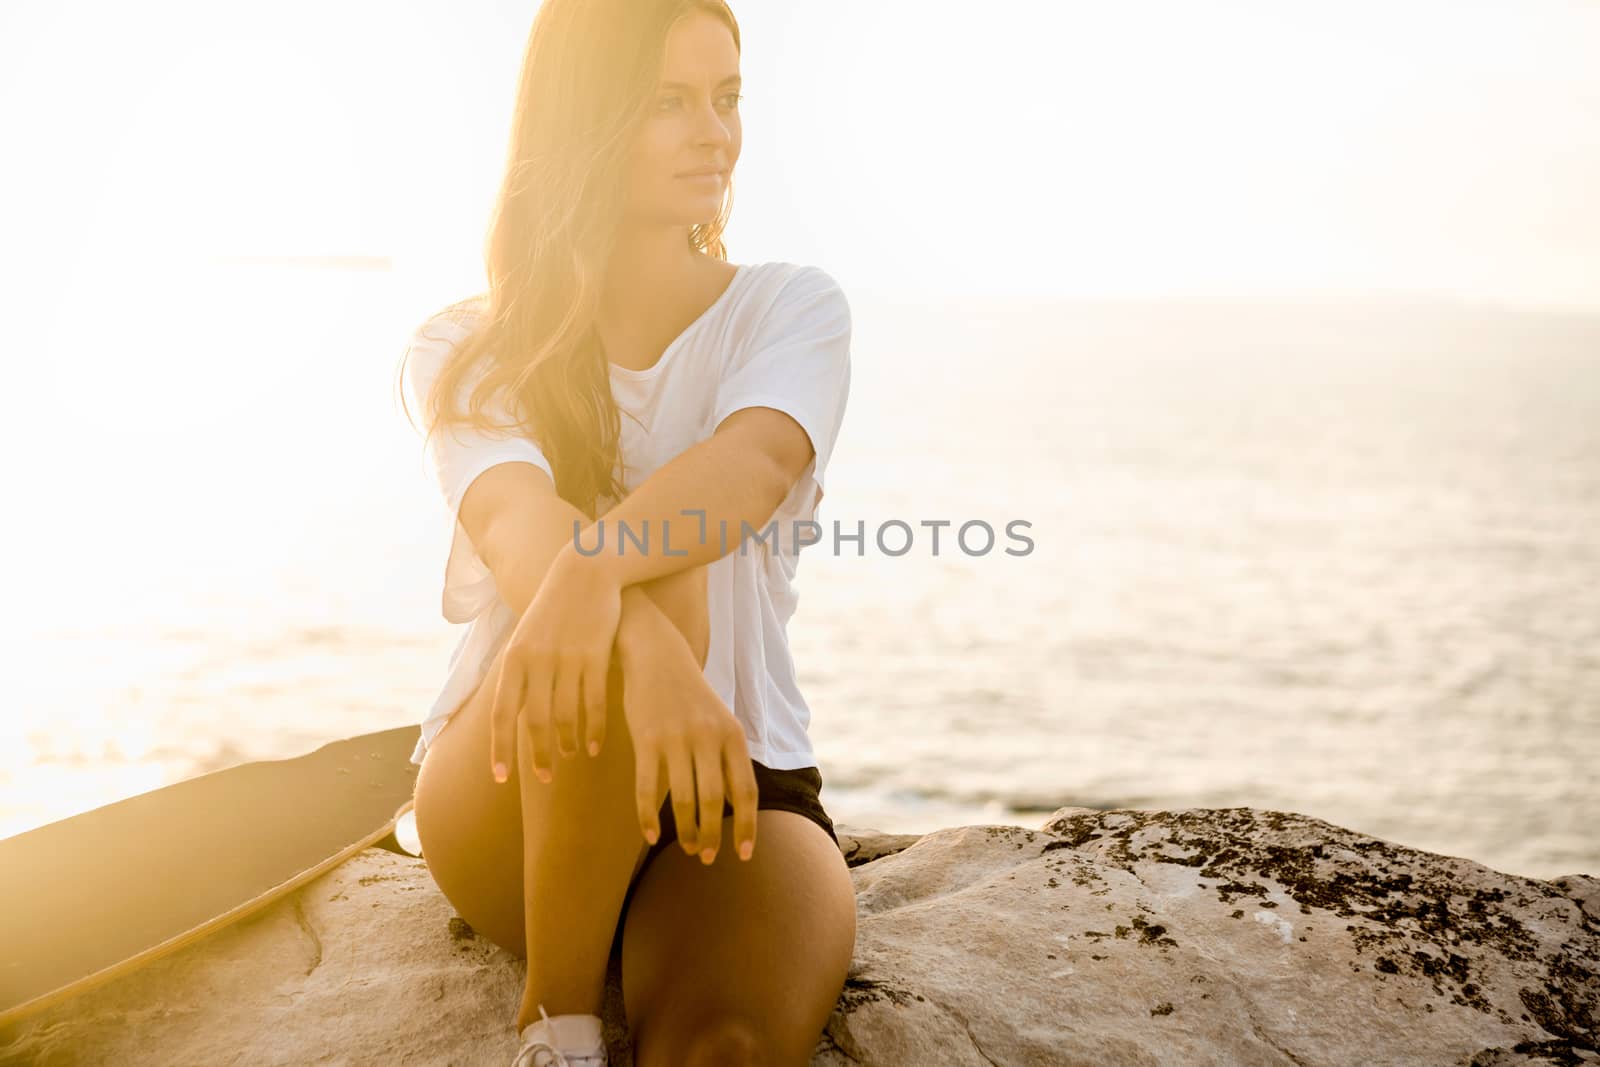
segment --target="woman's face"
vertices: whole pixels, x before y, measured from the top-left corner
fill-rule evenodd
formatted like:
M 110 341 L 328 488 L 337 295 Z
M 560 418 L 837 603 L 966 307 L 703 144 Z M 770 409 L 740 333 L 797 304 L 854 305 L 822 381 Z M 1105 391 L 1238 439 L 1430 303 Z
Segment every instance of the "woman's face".
M 705 224 L 719 212 L 741 147 L 742 131 L 738 105 L 740 83 L 739 55 L 729 28 L 716 17 L 697 11 L 675 23 L 668 37 L 662 76 L 633 145 L 629 184 L 628 216 L 636 223 L 671 226 Z M 686 176 L 686 172 L 715 168 L 721 172 L 710 176 Z

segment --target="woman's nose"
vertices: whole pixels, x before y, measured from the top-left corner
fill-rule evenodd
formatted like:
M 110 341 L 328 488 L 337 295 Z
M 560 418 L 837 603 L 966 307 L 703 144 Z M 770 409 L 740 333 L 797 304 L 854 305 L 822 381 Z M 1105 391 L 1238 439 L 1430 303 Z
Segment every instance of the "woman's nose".
M 709 105 L 697 110 L 697 124 L 696 129 L 697 143 L 704 145 L 722 145 L 728 143 L 731 139 L 727 124 L 714 106 Z

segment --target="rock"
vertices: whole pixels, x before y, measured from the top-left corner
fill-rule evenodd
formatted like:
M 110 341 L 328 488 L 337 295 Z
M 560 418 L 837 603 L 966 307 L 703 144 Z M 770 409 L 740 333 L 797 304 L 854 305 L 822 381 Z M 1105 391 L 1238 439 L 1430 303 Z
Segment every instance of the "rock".
M 1297 814 L 1238 808 L 1167 811 L 1062 809 L 1037 830 L 975 825 L 926 835 L 910 847 L 855 869 L 859 921 L 855 960 L 819 1062 L 990 1064 L 1403 1064 L 1600 1063 L 1600 925 L 1593 907 L 1600 879 L 1574 874 L 1554 883 L 1500 873 L 1468 860 L 1412 850 Z
M 1600 880 L 1580 873 L 1548 882 L 1496 872 L 1472 861 L 1409 849 L 1302 815 L 1243 808 L 1166 811 L 1070 809 L 1057 811 L 1042 827 L 968 826 L 909 836 L 837 827 L 858 893 L 858 940 L 846 987 L 813 1056 L 813 1064 L 1297 1065 L 1600 1064 Z M 0 1064 L 509 1064 L 525 966 L 458 918 L 419 860 L 373 848 L 251 919 L 0 1033 Z M 614 952 L 604 1012 L 615 1065 L 631 1064 Z

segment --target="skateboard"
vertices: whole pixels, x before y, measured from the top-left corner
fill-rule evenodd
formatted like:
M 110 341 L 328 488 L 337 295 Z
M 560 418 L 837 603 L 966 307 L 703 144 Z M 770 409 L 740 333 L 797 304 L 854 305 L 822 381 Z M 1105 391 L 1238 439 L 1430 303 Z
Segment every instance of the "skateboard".
M 417 767 L 409 762 L 419 729 L 412 725 L 337 740 L 299 757 L 244 763 L 157 789 L 0 840 L 0 1028 L 16 1022 L 182 948 L 257 911 L 372 846 L 411 856 L 395 839 L 395 824 L 411 810 Z

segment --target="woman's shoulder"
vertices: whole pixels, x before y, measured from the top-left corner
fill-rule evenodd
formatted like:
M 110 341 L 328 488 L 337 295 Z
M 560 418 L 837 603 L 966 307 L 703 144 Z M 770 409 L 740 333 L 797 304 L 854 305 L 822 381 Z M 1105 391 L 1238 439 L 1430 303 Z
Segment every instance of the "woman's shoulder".
M 752 266 L 751 299 L 744 302 L 752 326 L 775 319 L 785 319 L 806 314 L 820 307 L 847 308 L 848 302 L 843 287 L 832 273 L 819 265 L 786 261 L 772 261 Z
M 759 265 L 764 278 L 751 287 L 759 292 L 758 298 L 748 301 L 749 327 L 757 331 L 798 328 L 797 323 L 833 323 L 850 320 L 851 310 L 844 288 L 832 272 L 816 264 L 780 261 Z
M 412 347 L 425 347 L 432 348 L 442 344 L 447 348 L 457 344 L 478 325 L 487 307 L 487 294 L 478 294 L 455 302 L 438 309 L 429 314 L 413 327 L 410 333 L 409 342 Z
M 487 306 L 485 296 L 473 296 L 448 305 L 434 311 L 412 327 L 406 340 L 402 368 L 403 384 L 411 400 L 419 403 L 425 397 L 453 351 L 471 334 Z
M 748 265 L 746 269 L 750 271 L 768 286 L 780 291 L 785 291 L 794 288 L 836 288 L 840 285 L 831 273 L 819 265 L 780 260 Z

